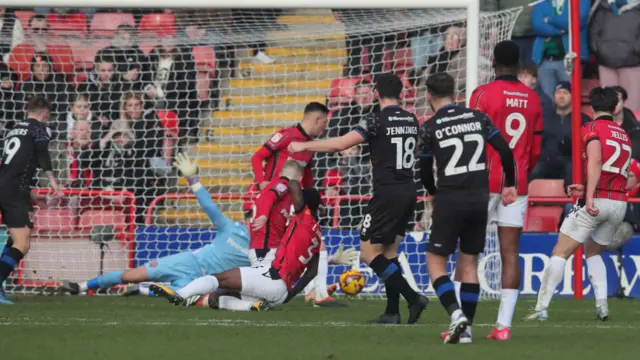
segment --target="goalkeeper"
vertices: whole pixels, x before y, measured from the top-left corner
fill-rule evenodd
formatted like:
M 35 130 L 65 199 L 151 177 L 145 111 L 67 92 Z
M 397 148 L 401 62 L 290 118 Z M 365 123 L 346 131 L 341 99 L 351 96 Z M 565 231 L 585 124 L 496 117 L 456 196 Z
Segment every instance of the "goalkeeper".
M 187 251 L 157 259 L 146 264 L 132 269 L 110 272 L 87 281 L 79 283 L 67 281 L 62 281 L 62 289 L 74 295 L 86 292 L 87 290 L 106 289 L 117 285 L 129 283 L 138 283 L 147 281 L 169 283 L 175 288 L 181 288 L 193 280 L 202 276 L 214 273 L 221 273 L 230 269 L 242 267 L 250 265 L 248 254 L 249 238 L 249 233 L 245 225 L 231 220 L 222 213 L 213 202 L 208 192 L 199 182 L 197 164 L 183 154 L 176 155 L 175 166 L 187 180 L 200 205 L 218 231 L 212 243 L 194 251 Z M 135 295 L 141 290 L 136 286 L 132 288 L 126 288 L 125 295 Z M 154 296 L 146 288 L 147 295 Z

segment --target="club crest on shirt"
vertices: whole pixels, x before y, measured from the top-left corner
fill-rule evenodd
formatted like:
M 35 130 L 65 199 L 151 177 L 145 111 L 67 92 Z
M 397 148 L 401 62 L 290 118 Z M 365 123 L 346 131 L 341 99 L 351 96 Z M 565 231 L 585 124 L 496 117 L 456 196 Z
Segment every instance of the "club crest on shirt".
M 278 132 L 278 133 L 273 134 L 269 141 L 274 144 L 276 144 L 280 142 L 283 138 L 284 137 L 282 133 Z
M 287 186 L 284 184 L 280 183 L 276 185 L 275 190 L 280 194 L 284 193 L 287 189 Z

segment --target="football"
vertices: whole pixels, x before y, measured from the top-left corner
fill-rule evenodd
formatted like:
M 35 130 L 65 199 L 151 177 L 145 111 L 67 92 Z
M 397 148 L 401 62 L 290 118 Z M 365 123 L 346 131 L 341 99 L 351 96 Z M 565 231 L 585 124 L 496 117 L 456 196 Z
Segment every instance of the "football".
M 364 287 L 365 283 L 365 278 L 360 271 L 355 269 L 351 269 L 346 271 L 340 276 L 339 280 L 339 284 L 341 291 L 350 296 L 354 296 L 360 293 Z

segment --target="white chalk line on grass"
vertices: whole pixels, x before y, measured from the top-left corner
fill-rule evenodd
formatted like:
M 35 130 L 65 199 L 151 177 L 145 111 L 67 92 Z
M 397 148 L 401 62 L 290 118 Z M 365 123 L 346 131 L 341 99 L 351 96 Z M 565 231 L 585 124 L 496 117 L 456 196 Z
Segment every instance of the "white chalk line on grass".
M 114 321 L 102 319 L 80 318 L 70 318 L 62 319 L 42 318 L 38 319 L 30 318 L 0 318 L 0 326 L 30 327 L 37 326 L 161 326 L 198 327 L 202 326 L 217 327 L 267 327 L 300 328 L 331 327 L 335 328 L 350 327 L 378 327 L 382 326 L 353 322 L 342 322 L 338 321 L 302 323 L 283 321 L 272 321 L 266 322 L 246 320 L 218 319 L 185 319 L 179 322 L 155 321 Z M 555 324 L 547 322 L 543 324 L 539 323 L 524 323 L 516 324 L 514 328 L 550 328 L 573 329 L 615 329 L 636 330 L 640 329 L 640 325 L 592 324 Z M 423 324 L 411 325 L 411 327 L 429 327 L 446 328 L 449 324 Z M 474 327 L 494 327 L 494 323 L 473 324 Z M 407 325 L 382 325 L 386 327 L 410 327 Z

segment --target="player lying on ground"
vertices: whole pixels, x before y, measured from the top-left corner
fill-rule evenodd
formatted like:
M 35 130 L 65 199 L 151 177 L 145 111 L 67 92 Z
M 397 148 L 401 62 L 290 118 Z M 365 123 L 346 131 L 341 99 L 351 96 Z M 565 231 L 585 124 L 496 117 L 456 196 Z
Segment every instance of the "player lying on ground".
M 426 308 L 430 300 L 414 291 L 402 275 L 398 257 L 398 249 L 404 237 L 409 221 L 413 218 L 417 194 L 413 172 L 418 134 L 418 122 L 415 115 L 401 108 L 399 102 L 403 87 L 402 81 L 395 75 L 389 73 L 376 76 L 375 95 L 379 100 L 381 112 L 365 116 L 353 130 L 343 136 L 321 140 L 305 142 L 292 142 L 289 146 L 289 151 L 293 153 L 308 151 L 321 152 L 334 152 L 341 151 L 362 143 L 368 142 L 370 148 L 373 178 L 373 196 L 365 210 L 360 237 L 361 259 L 366 262 L 385 284 L 387 299 L 387 307 L 382 315 L 371 323 L 400 323 L 399 304 L 399 293 L 409 302 L 409 324 L 415 323 Z
M 512 40 L 499 42 L 494 49 L 494 67 L 496 79 L 475 89 L 472 95 L 470 107 L 486 113 L 508 143 L 512 151 L 518 173 L 516 177 L 517 200 L 509 205 L 502 204 L 500 194 L 503 188 L 503 165 L 497 153 L 491 149 L 487 150 L 490 195 L 489 210 L 489 221 L 497 223 L 502 269 L 500 304 L 495 328 L 486 337 L 490 340 L 509 340 L 511 335 L 511 325 L 520 289 L 521 271 L 519 259 L 519 243 L 528 202 L 528 179 L 539 158 L 543 129 L 542 110 L 539 97 L 536 93 L 517 79 L 520 48 Z
M 329 109 L 323 104 L 316 102 L 311 102 L 305 106 L 302 119 L 296 126 L 282 129 L 274 134 L 253 156 L 251 160 L 253 173 L 260 190 L 264 190 L 271 182 L 275 180 L 285 162 L 290 159 L 295 160 L 304 167 L 302 182 L 303 188 L 312 187 L 314 183 L 312 171 L 312 164 L 315 153 L 310 151 L 295 153 L 290 153 L 287 148 L 290 143 L 294 141 L 303 142 L 312 140 L 322 135 L 325 131 L 328 121 Z M 318 275 L 313 281 L 314 293 L 314 305 L 322 307 L 345 306 L 334 300 L 327 291 L 327 279 L 329 259 L 327 251 L 324 246 L 320 249 Z M 264 254 L 262 258 L 268 267 L 272 260 L 274 252 L 277 247 L 257 249 L 258 256 Z
M 547 310 L 556 288 L 563 279 L 566 261 L 583 243 L 590 281 L 594 289 L 597 305 L 597 317 L 603 321 L 608 319 L 606 268 L 600 254 L 604 248 L 610 245 L 625 216 L 627 208 L 627 190 L 635 185 L 627 182 L 627 173 L 631 158 L 631 143 L 629 135 L 613 121 L 612 114 L 618 101 L 616 92 L 610 88 L 594 88 L 589 95 L 590 102 L 594 112 L 594 120 L 586 123 L 582 128 L 582 147 L 586 177 L 586 188 L 581 184 L 570 185 L 568 189 L 569 196 L 581 197 L 562 223 L 559 236 L 550 260 L 546 267 L 534 312 L 525 317 L 526 320 L 546 320 L 548 316 Z
M 316 222 L 321 201 L 321 197 L 317 190 L 310 188 L 302 190 L 298 181 L 290 180 L 289 186 L 294 202 L 295 214 L 279 247 L 270 268 L 256 267 L 243 267 L 230 270 L 223 273 L 205 276 L 195 280 L 180 290 L 174 291 L 160 284 L 152 284 L 150 288 L 177 306 L 189 297 L 205 294 L 221 289 L 226 289 L 225 295 L 210 297 L 215 301 L 217 299 L 219 308 L 241 311 L 253 310 L 258 311 L 269 309 L 287 302 L 301 291 L 317 275 L 318 253 L 322 241 L 320 225 Z
M 33 226 L 30 215 L 33 211 L 30 187 L 38 167 L 45 172 L 56 197 L 62 197 L 62 191 L 53 174 L 51 160 L 48 149 L 51 135 L 51 131 L 45 124 L 49 119 L 51 108 L 45 97 L 36 94 L 26 105 L 27 118 L 16 123 L 11 131 L 7 134 L 0 166 L 0 211 L 4 223 L 7 227 L 11 240 L 7 242 L 0 256 L 0 304 L 13 304 L 7 298 L 2 285 L 5 281 L 28 252 L 30 248 L 30 237 Z
M 175 166 L 187 180 L 201 207 L 218 230 L 214 242 L 194 251 L 187 251 L 157 259 L 137 268 L 110 272 L 79 284 L 66 280 L 62 282 L 62 289 L 72 294 L 84 293 L 88 290 L 107 289 L 117 285 L 129 283 L 138 283 L 146 281 L 163 282 L 169 283 L 176 288 L 182 287 L 205 273 L 223 272 L 229 269 L 249 265 L 248 251 L 249 235 L 245 225 L 233 221 L 226 217 L 217 207 L 206 190 L 199 181 L 198 175 L 198 168 L 196 162 L 189 159 L 187 155 L 178 153 L 176 157 Z M 135 287 L 126 289 L 125 295 L 136 294 L 139 290 L 148 295 L 155 295 L 147 289 Z
M 514 202 L 517 196 L 515 185 L 516 173 L 512 153 L 507 143 L 486 114 L 464 107 L 454 105 L 454 78 L 445 73 L 430 75 L 427 81 L 428 101 L 435 115 L 423 124 L 420 134 L 420 157 L 421 179 L 428 193 L 433 196 L 433 209 L 431 232 L 428 243 L 426 259 L 429 276 L 440 301 L 450 316 L 450 326 L 443 339 L 445 343 L 471 343 L 471 336 L 467 329 L 473 322 L 480 291 L 477 264 L 478 256 L 484 249 L 489 200 L 486 160 L 487 142 L 497 151 L 504 166 L 505 185 L 502 191 L 502 201 L 505 206 Z M 460 303 L 456 297 L 454 286 L 447 272 L 448 259 L 458 248 L 459 238 L 459 250 L 456 260 L 456 274 L 461 279 Z M 433 171 L 434 157 L 438 168 L 438 183 L 436 188 Z

